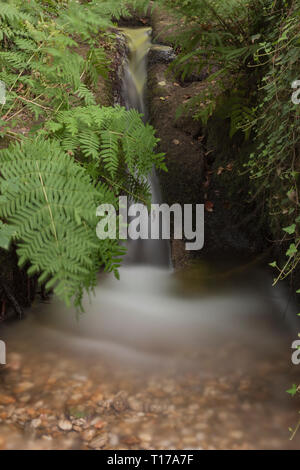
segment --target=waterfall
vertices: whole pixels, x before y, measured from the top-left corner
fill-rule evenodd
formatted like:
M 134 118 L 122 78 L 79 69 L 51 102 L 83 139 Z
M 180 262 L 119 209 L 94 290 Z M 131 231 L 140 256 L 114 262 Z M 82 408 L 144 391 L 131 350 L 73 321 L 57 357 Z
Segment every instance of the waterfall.
M 129 52 L 127 61 L 124 68 L 124 72 L 122 88 L 122 94 L 126 109 L 137 109 L 142 115 L 145 123 L 148 119 L 147 107 L 145 101 L 145 96 L 147 81 L 147 59 L 148 53 L 151 47 L 151 28 L 121 28 L 122 33 L 126 36 Z M 137 240 L 128 242 L 128 252 L 125 260 L 125 264 L 140 264 L 165 267 L 170 267 L 170 246 L 168 241 L 164 240 L 150 240 Z M 161 192 L 157 176 L 153 168 L 152 174 L 149 177 L 148 181 L 151 191 L 151 199 L 153 204 L 160 204 L 162 200 Z

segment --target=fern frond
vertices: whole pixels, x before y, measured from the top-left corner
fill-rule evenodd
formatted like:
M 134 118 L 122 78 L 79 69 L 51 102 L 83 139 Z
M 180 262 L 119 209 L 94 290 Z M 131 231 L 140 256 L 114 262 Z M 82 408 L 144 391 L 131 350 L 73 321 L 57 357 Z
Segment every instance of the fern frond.
M 1 192 L 0 217 L 5 219 L 15 232 L 14 237 L 18 245 L 19 264 L 31 263 L 29 274 L 39 273 L 41 282 L 46 280 L 48 288 L 54 288 L 56 294 L 69 304 L 72 297 L 77 298 L 79 292 L 96 276 L 99 245 L 96 235 L 96 219 L 95 210 L 102 194 L 94 188 L 86 171 L 61 150 L 59 143 L 37 139 L 33 141 L 27 140 L 21 144 L 16 144 L 0 152 L 1 172 Z
M 112 177 L 116 174 L 118 168 L 119 160 L 118 156 L 119 150 L 119 135 L 112 132 L 112 131 L 108 130 L 101 133 L 101 143 L 100 158 L 103 160 L 105 168 Z

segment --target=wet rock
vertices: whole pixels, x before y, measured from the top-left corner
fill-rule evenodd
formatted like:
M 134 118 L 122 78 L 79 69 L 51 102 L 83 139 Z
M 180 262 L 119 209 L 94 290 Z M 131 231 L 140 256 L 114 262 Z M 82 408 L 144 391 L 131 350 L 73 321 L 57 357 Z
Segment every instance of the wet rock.
M 128 403 L 129 407 L 132 411 L 136 411 L 138 412 L 143 411 L 144 407 L 143 402 L 140 400 L 134 397 L 129 397 L 128 399 Z
M 16 353 L 11 353 L 8 358 L 8 365 L 7 363 L 8 368 L 9 368 L 14 371 L 18 371 L 20 369 L 22 362 L 22 357 L 20 354 Z
M 25 394 L 23 395 L 19 397 L 18 396 L 18 401 L 20 401 L 22 403 L 28 403 L 31 399 L 31 395 L 27 394 Z
M 82 429 L 83 428 L 85 429 L 88 425 L 86 419 L 82 418 L 80 418 L 78 419 L 72 420 L 73 425 Z
M 34 383 L 27 381 L 25 381 L 21 383 L 16 387 L 15 391 L 18 395 L 19 393 L 21 394 L 25 392 L 26 392 L 34 387 Z
M 95 428 L 99 430 L 106 426 L 107 423 L 103 421 L 98 418 L 95 418 L 91 423 L 91 425 L 95 427 Z
M 173 48 L 169 46 L 167 46 L 156 44 L 158 45 L 152 45 L 152 46 L 149 52 L 148 59 L 150 65 L 153 65 L 159 63 L 169 63 L 176 59 L 176 55 Z
M 82 434 L 82 437 L 84 441 L 90 442 L 94 438 L 96 434 L 96 430 L 94 429 L 87 429 L 89 430 L 85 430 Z
M 120 440 L 118 435 L 116 434 L 110 434 L 109 441 L 110 446 L 113 448 L 114 448 L 119 445 Z
M 16 402 L 15 398 L 9 395 L 1 394 L 0 395 L 0 405 L 8 405 L 12 404 Z
M 113 398 L 112 404 L 112 408 L 113 407 L 115 411 L 120 412 L 125 411 L 128 407 L 128 402 L 127 395 L 125 392 L 121 391 Z
M 42 423 L 41 419 L 39 418 L 35 419 L 34 418 L 31 422 L 31 427 L 34 429 L 36 429 L 40 427 Z
M 106 434 L 102 434 L 94 439 L 89 443 L 89 447 L 94 450 L 97 450 L 103 448 L 108 442 L 108 435 Z
M 72 423 L 70 421 L 66 420 L 60 420 L 58 424 L 59 429 L 63 431 L 68 431 L 72 430 Z
M 231 436 L 234 440 L 235 439 L 239 440 L 243 438 L 243 436 L 244 436 L 242 431 L 238 430 L 234 430 L 230 432 L 230 438 Z

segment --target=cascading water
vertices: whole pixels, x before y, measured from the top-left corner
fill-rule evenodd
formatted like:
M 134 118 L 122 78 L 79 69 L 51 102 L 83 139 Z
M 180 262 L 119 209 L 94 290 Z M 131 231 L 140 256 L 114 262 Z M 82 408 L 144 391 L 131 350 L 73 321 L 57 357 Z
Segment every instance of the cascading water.
M 147 56 L 151 46 L 151 28 L 122 28 L 120 31 L 125 35 L 129 51 L 126 65 L 124 68 L 122 96 L 125 103 L 125 107 L 128 109 L 134 108 L 144 115 L 144 120 L 147 120 L 147 112 L 145 104 L 145 91 L 147 79 Z
M 125 105 L 127 109 L 137 109 L 143 116 L 146 123 L 148 114 L 145 102 L 145 92 L 147 81 L 147 56 L 151 46 L 151 28 L 122 28 L 121 30 L 126 37 L 129 50 L 129 55 L 124 70 L 122 94 Z M 170 266 L 170 247 L 168 242 L 164 240 L 147 240 L 129 241 L 127 245 L 128 252 L 125 261 L 126 264 L 140 264 L 165 267 Z M 160 188 L 156 173 L 153 169 L 148 181 L 151 190 L 152 200 L 152 204 L 160 204 L 162 200 Z

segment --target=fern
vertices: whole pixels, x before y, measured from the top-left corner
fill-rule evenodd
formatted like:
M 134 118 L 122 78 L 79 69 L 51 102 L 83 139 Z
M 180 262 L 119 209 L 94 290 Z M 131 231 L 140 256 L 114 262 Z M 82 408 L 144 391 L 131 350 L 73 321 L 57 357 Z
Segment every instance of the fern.
M 20 267 L 30 262 L 29 275 L 40 273 L 39 282 L 47 282 L 47 289 L 54 288 L 55 293 L 67 303 L 74 297 L 78 305 L 80 301 L 83 288 L 90 288 L 96 281 L 96 274 L 101 261 L 106 263 L 106 269 L 115 269 L 119 262 L 114 264 L 112 254 L 121 254 L 120 249 L 109 240 L 102 246 L 96 235 L 96 206 L 108 200 L 115 201 L 112 193 L 108 196 L 108 189 L 100 186 L 94 188 L 86 171 L 65 154 L 57 142 L 36 139 L 32 141 L 27 140 L 21 144 L 15 144 L 0 152 L 1 171 L 2 175 L 0 188 L 1 194 L 0 217 L 8 223 L 0 227 L 0 237 L 3 247 L 7 247 L 7 241 L 10 233 L 18 246 L 18 254 Z
M 40 282 L 43 282 L 67 303 L 73 300 L 79 306 L 83 291 L 93 288 L 100 267 L 117 275 L 124 251 L 117 240 L 98 240 L 96 233 L 96 207 L 103 203 L 117 204 L 119 194 L 129 194 L 133 199 L 149 202 L 148 176 L 153 167 L 165 170 L 164 155 L 154 153 L 158 140 L 152 127 L 144 124 L 138 112 L 118 107 L 97 107 L 95 96 L 99 75 L 107 79 L 110 62 L 104 49 L 99 46 L 99 36 L 110 27 L 122 16 L 129 16 L 128 0 L 94 0 L 87 2 L 48 0 L 44 1 L 0 0 L 0 79 L 5 82 L 7 91 L 6 102 L 1 108 L 0 123 L 1 128 L 0 137 L 22 141 L 0 151 L 0 247 L 8 250 L 12 243 L 16 243 L 20 266 L 29 265 L 29 275 L 38 274 Z M 38 135 L 34 138 L 20 136 L 18 127 L 21 119 L 30 135 Z M 101 37 L 111 41 L 112 32 Z M 83 44 L 84 52 L 79 53 Z
M 81 162 L 94 178 L 98 177 L 113 184 L 118 192 L 120 187 L 131 194 L 141 194 L 144 181 L 154 166 L 159 169 L 165 170 L 164 155 L 155 155 L 154 149 L 158 141 L 151 126 L 144 124 L 139 113 L 135 110 L 126 111 L 123 107 L 105 107 L 89 106 L 84 108 L 78 107 L 68 111 L 59 112 L 54 120 L 48 122 L 45 129 L 49 136 L 59 139 L 64 150 L 75 153 L 77 159 Z

